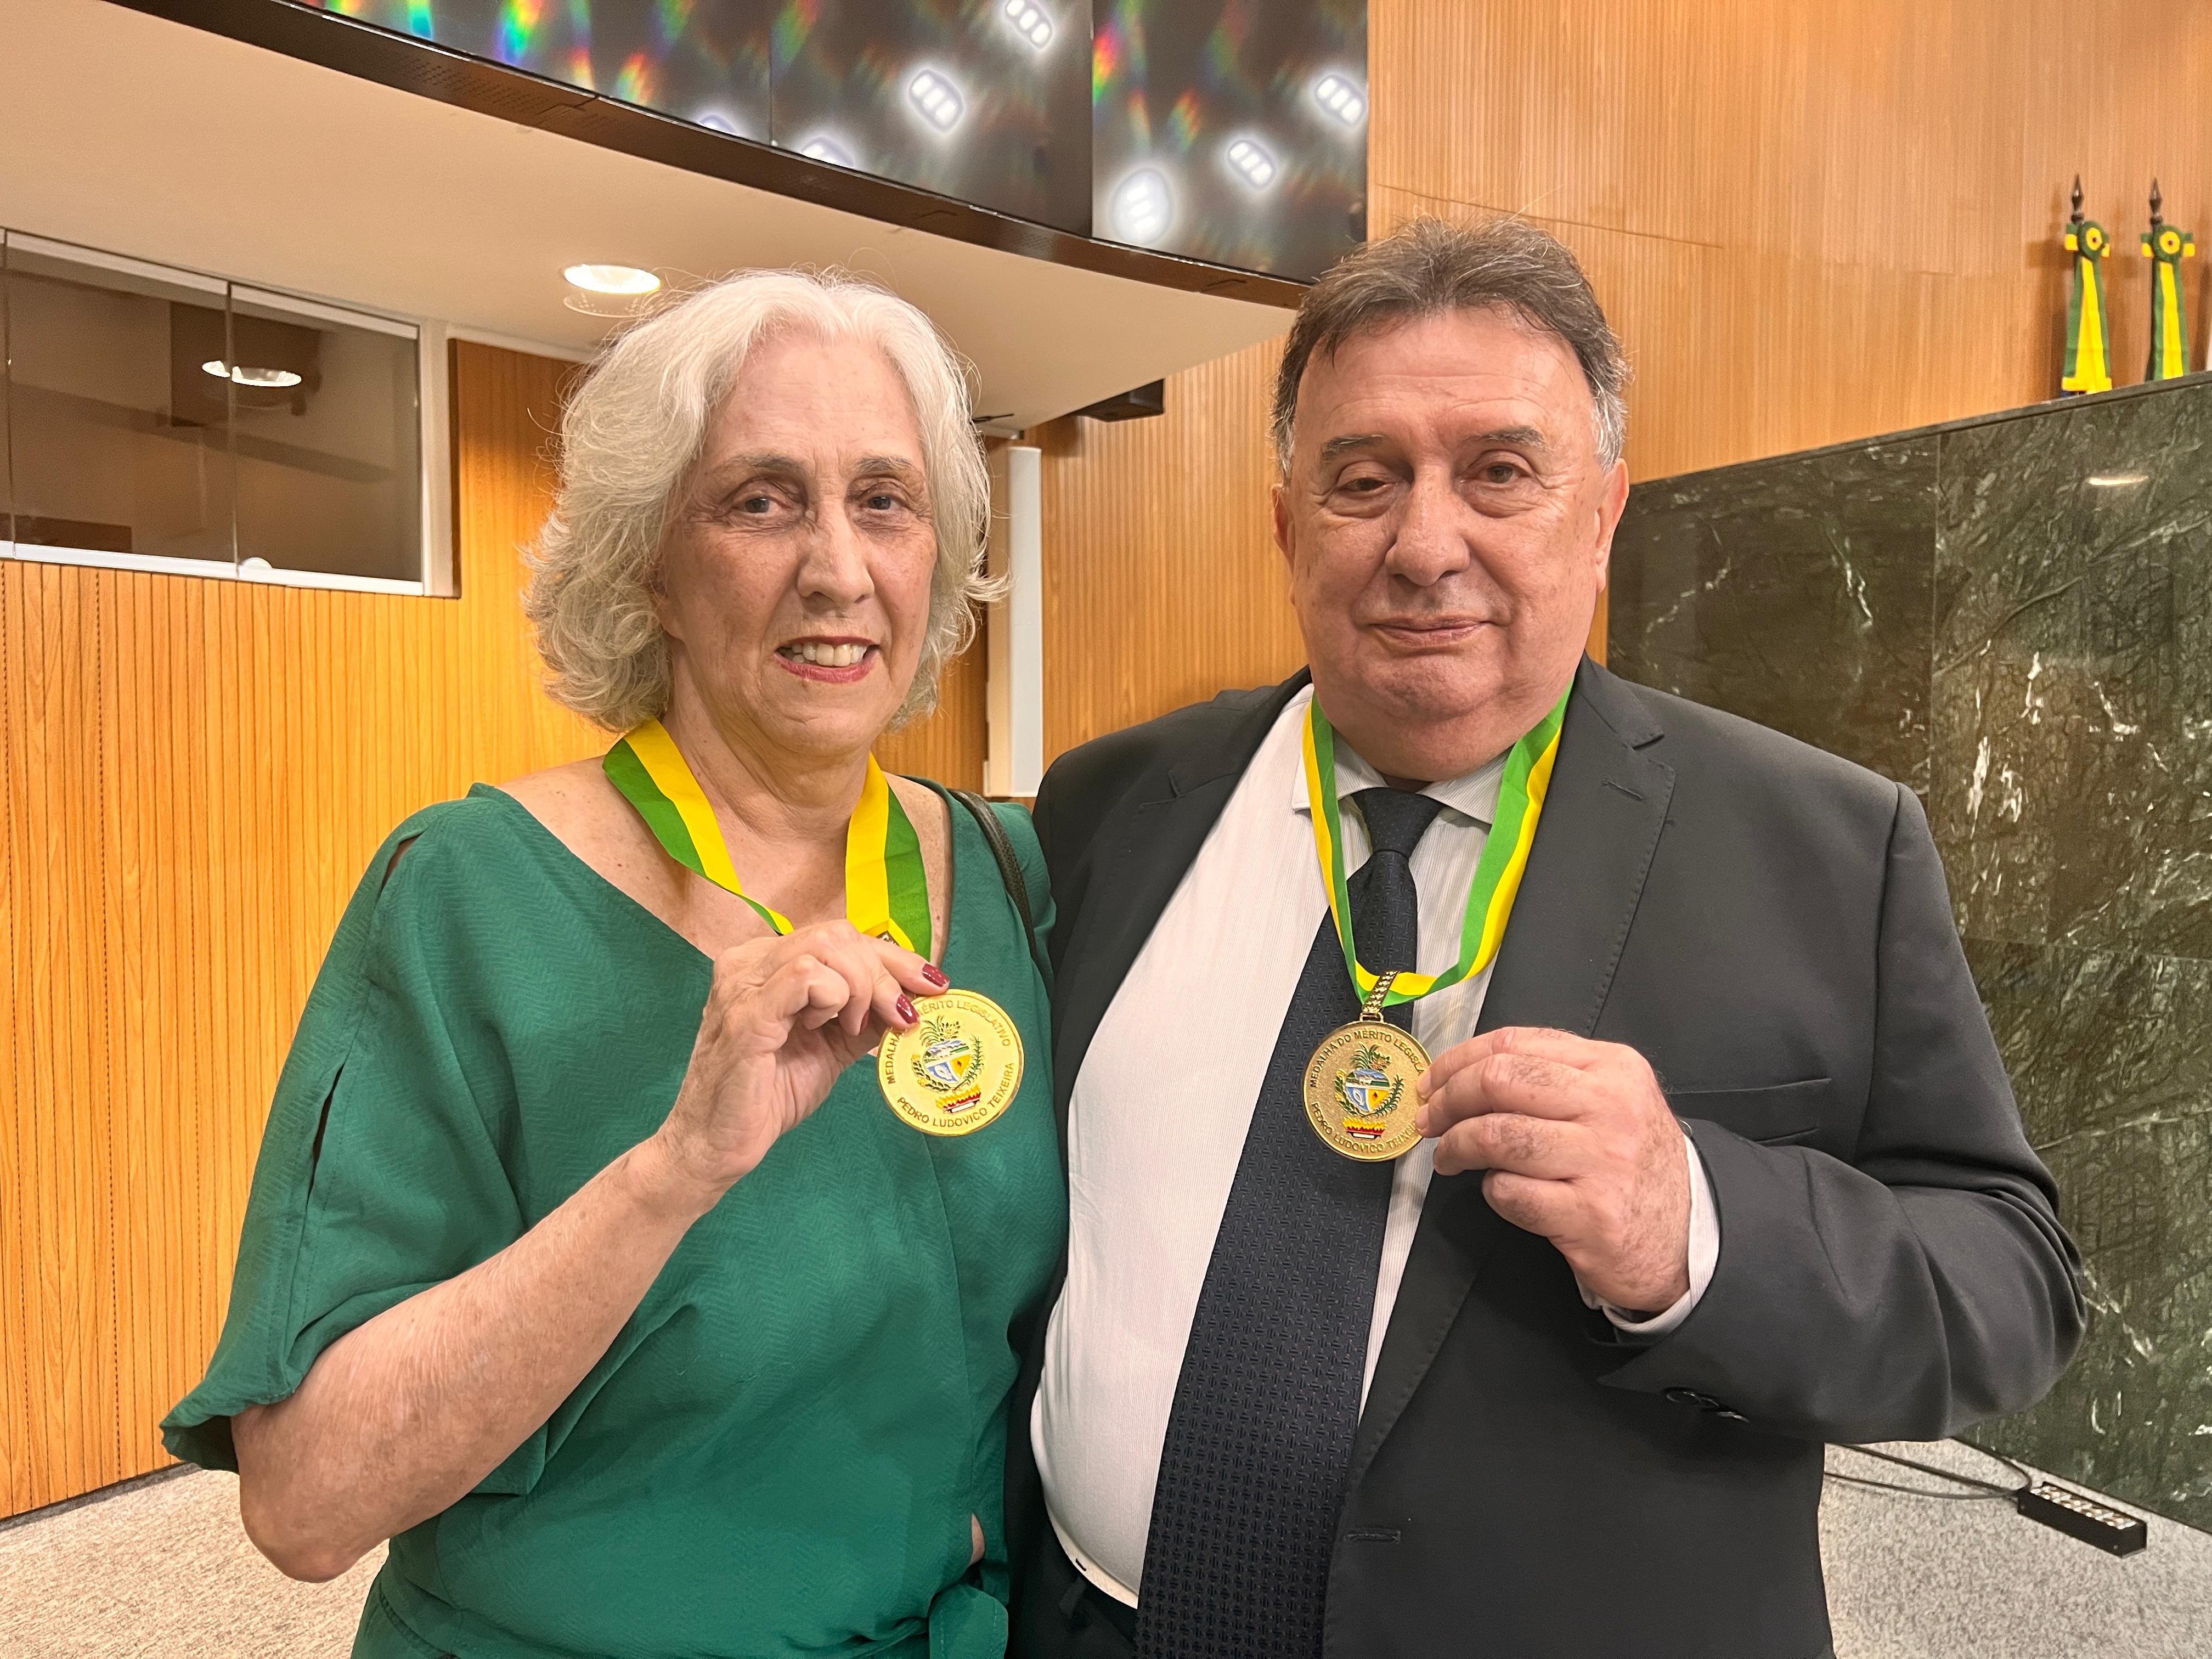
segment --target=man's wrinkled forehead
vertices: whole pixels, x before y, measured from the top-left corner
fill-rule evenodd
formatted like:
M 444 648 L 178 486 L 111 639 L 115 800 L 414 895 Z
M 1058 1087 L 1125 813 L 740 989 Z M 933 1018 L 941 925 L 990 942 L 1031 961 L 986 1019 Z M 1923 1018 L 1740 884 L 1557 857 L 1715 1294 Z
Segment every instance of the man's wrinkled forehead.
M 1449 433 L 1455 446 L 1490 441 L 1564 459 L 1577 447 L 1566 423 L 1587 420 L 1591 439 L 1596 436 L 1596 408 L 1578 360 L 1563 337 L 1504 307 L 1427 314 L 1358 331 L 1315 352 L 1300 376 L 1294 432 L 1298 448 L 1314 442 L 1316 465 L 1325 466 L 1353 453 L 1389 447 L 1403 424 L 1391 416 L 1410 410 Z M 1402 349 L 1409 333 L 1424 335 L 1415 353 Z

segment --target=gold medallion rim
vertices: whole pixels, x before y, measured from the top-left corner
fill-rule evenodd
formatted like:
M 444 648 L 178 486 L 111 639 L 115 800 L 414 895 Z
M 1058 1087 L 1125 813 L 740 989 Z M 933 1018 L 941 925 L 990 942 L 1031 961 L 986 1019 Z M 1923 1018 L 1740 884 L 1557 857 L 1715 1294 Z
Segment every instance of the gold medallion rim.
M 1382 1139 L 1368 1145 L 1353 1146 L 1328 1127 L 1331 1115 L 1328 1107 L 1333 1097 L 1328 1091 L 1316 1091 L 1316 1071 L 1331 1048 L 1349 1035 L 1373 1041 L 1378 1034 L 1388 1033 L 1382 1040 L 1419 1059 L 1407 1079 L 1407 1087 L 1432 1063 L 1427 1050 L 1411 1033 L 1386 1021 L 1358 1018 L 1333 1030 L 1317 1043 L 1309 1059 L 1302 1080 L 1303 1102 L 1310 1127 L 1319 1139 L 1340 1156 L 1360 1162 L 1392 1162 L 1401 1157 L 1421 1139 L 1417 1127 L 1407 1133 L 1395 1130 Z M 1407 1125 L 1417 1122 L 1418 1107 L 1409 1102 Z
M 1002 1006 L 980 992 L 954 988 L 920 1001 L 917 1010 L 923 1018 L 948 1003 L 971 1011 L 988 1024 L 996 1023 L 998 1042 L 981 1058 L 987 1066 L 995 1058 L 1007 1071 L 1002 1089 L 994 1090 L 994 1098 L 981 1102 L 971 1115 L 955 1121 L 933 1120 L 927 1113 L 903 1103 L 911 1098 L 927 1104 L 898 1074 L 905 1043 L 921 1030 L 920 1024 L 908 1031 L 887 1033 L 878 1050 L 878 1081 L 887 1108 L 900 1121 L 920 1133 L 942 1138 L 960 1138 L 986 1128 L 1006 1113 L 1018 1095 L 1025 1068 L 1025 1053 L 1018 1025 Z

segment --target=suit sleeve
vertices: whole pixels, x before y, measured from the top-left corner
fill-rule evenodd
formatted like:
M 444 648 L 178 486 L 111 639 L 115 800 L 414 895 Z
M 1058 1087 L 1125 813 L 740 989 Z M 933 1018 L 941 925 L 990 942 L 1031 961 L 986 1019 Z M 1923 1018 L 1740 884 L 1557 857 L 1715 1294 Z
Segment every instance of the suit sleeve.
M 1776 1433 L 1840 1442 L 1947 1437 L 1984 1418 L 2024 1409 L 2046 1393 L 2072 1355 L 2083 1328 L 2076 1251 L 2057 1222 L 2052 1181 L 2031 1149 L 1954 924 L 1941 863 L 1917 796 L 1900 787 L 1887 854 L 1877 950 L 1876 1015 L 1870 1091 L 1860 1139 L 1850 1163 L 1810 1147 L 1764 1147 L 1703 1121 L 1689 1126 L 1705 1162 L 1717 1206 L 1721 1246 L 1712 1282 L 1687 1321 L 1604 1379 L 1611 1385 L 1705 1402 Z
M 1054 925 L 1041 929 L 1048 954 L 1056 976 L 1063 969 L 1068 929 L 1057 924 L 1063 919 L 1070 919 L 1082 908 L 1080 879 L 1074 872 L 1080 848 L 1068 844 L 1084 838 L 1065 835 L 1059 808 L 1071 788 L 1081 793 L 1080 781 L 1071 782 L 1068 774 L 1074 758 L 1064 755 L 1047 771 L 1031 805 L 1031 821 L 1046 874 L 1042 890 L 1049 894 Z

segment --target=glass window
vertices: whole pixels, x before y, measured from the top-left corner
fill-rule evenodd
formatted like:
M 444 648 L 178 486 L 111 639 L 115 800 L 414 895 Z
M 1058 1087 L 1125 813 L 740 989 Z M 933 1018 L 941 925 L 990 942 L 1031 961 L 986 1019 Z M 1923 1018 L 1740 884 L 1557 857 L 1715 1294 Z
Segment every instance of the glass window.
M 17 555 L 322 585 L 419 586 L 425 580 L 424 414 L 420 390 L 420 331 L 410 324 L 11 233 L 0 239 L 0 326 L 5 326 L 5 384 L 0 386 L 0 477 L 10 488 L 0 503 Z
M 237 286 L 232 294 L 230 398 L 236 477 L 237 554 L 251 572 L 256 559 L 275 570 L 413 581 L 422 580 L 421 424 L 417 391 L 417 342 L 412 329 L 371 326 L 359 316 Z
M 190 359 L 224 356 L 226 297 L 222 285 L 127 262 L 61 257 L 11 237 L 5 251 L 9 463 L 15 541 L 20 545 L 230 562 L 234 557 L 228 397 L 225 386 Z

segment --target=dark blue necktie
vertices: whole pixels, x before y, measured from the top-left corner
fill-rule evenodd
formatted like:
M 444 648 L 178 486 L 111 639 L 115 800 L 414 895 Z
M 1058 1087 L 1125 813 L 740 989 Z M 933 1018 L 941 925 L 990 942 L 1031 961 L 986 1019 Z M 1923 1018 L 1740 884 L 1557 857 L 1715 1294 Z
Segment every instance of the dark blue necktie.
M 1326 1584 L 1357 1422 L 1394 1166 L 1349 1159 L 1327 1146 L 1312 1130 L 1303 1103 L 1303 1073 L 1317 1044 L 1359 1011 L 1332 919 L 1325 915 L 1279 1031 L 1202 1286 L 1169 1420 L 1151 1520 L 1138 1610 L 1137 1652 L 1146 1659 L 1299 1659 L 1321 1653 Z M 1441 806 L 1426 795 L 1376 787 L 1355 795 L 1374 849 L 1348 885 L 1360 959 L 1376 972 L 1415 969 L 1419 908 L 1408 858 Z M 1403 1005 L 1391 1013 L 1402 1026 L 1410 1017 Z

